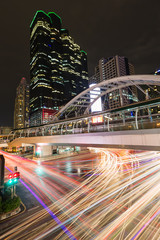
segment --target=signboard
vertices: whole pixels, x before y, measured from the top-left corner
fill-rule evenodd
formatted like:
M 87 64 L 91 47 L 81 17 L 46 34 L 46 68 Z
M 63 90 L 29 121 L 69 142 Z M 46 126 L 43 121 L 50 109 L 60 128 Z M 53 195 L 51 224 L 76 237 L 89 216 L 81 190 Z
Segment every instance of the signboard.
M 101 115 L 97 116 L 94 116 L 91 118 L 92 124 L 101 123 L 103 123 L 103 116 Z
M 97 112 L 102 111 L 102 104 L 101 97 L 99 98 L 92 104 L 91 108 L 91 112 Z M 101 93 L 100 88 L 97 87 L 90 91 L 90 102 L 93 102 L 96 97 L 97 99 L 97 96 Z M 88 87 L 91 87 L 97 84 L 92 84 Z

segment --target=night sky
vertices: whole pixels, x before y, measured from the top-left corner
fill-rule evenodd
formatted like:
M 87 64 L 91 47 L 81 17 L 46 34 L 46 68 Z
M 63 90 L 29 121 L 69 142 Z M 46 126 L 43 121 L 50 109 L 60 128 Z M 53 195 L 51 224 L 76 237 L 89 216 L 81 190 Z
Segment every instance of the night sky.
M 128 57 L 129 61 L 134 64 L 136 74 L 145 74 L 150 73 L 160 68 L 160 0 L 154 0 L 150 1 L 144 0 L 61 0 L 29 0 L 25 1 L 21 0 L 11 0 L 7 1 L 1 0 L 0 9 L 0 28 L 1 32 L 0 37 L 0 74 L 1 78 L 0 83 L 0 126 L 13 126 L 13 117 L 16 89 L 22 77 L 26 77 L 29 83 L 29 54 L 30 24 L 37 10 L 42 10 L 47 13 L 53 11 L 57 13 L 62 19 L 63 27 L 68 29 L 75 42 L 79 44 L 88 54 L 88 63 L 89 75 L 94 74 L 94 68 L 97 64 L 99 59 L 103 57 L 107 57 L 117 55 Z

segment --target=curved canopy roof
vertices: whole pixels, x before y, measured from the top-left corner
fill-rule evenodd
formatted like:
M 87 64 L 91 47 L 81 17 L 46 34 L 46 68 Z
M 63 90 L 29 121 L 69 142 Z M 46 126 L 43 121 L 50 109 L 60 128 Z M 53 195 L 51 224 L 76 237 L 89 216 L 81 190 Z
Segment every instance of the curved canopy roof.
M 85 90 L 79 94 L 70 101 L 63 107 L 59 110 L 59 111 L 55 116 L 53 120 L 61 118 L 61 117 L 66 118 L 70 116 L 81 116 L 89 113 L 89 109 L 90 110 L 93 103 L 99 98 L 118 89 L 121 89 L 127 87 L 135 86 L 139 89 L 145 94 L 144 90 L 139 86 L 141 85 L 145 85 L 149 86 L 151 85 L 156 86 L 154 85 L 160 86 L 160 76 L 156 75 L 127 75 L 129 76 L 125 76 L 113 78 L 99 83 Z M 90 97 L 90 93 L 92 90 L 92 96 L 95 93 L 96 98 L 92 99 L 92 103 Z M 95 88 L 100 88 L 100 91 L 96 91 L 98 90 Z

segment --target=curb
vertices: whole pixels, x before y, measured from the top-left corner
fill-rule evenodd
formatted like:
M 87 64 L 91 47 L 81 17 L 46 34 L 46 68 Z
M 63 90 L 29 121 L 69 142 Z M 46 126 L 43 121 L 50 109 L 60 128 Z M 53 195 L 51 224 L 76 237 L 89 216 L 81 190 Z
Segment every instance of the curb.
M 26 208 L 23 202 L 21 200 L 21 202 L 20 206 L 16 209 L 13 210 L 13 211 L 6 213 L 2 214 L 0 217 L 0 223 L 4 221 L 12 218 L 17 216 L 18 215 L 19 215 L 26 211 Z

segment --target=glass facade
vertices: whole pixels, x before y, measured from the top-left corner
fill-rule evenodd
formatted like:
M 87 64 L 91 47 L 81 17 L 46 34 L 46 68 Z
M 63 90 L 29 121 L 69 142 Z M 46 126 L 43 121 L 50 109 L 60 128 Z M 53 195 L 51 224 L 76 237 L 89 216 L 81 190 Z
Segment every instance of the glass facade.
M 30 110 L 30 124 L 31 126 L 39 124 L 41 121 L 42 122 L 40 118 L 37 122 L 34 120 L 39 118 L 39 112 L 46 108 L 47 109 L 55 110 L 56 111 L 70 100 L 79 93 L 88 87 L 88 79 L 87 58 L 87 54 L 81 50 L 80 46 L 75 43 L 73 39 L 69 36 L 69 32 L 65 29 L 62 29 L 62 20 L 56 13 L 52 12 L 46 13 L 42 11 L 37 11 L 33 20 L 30 26 L 31 31 L 30 40 Z

